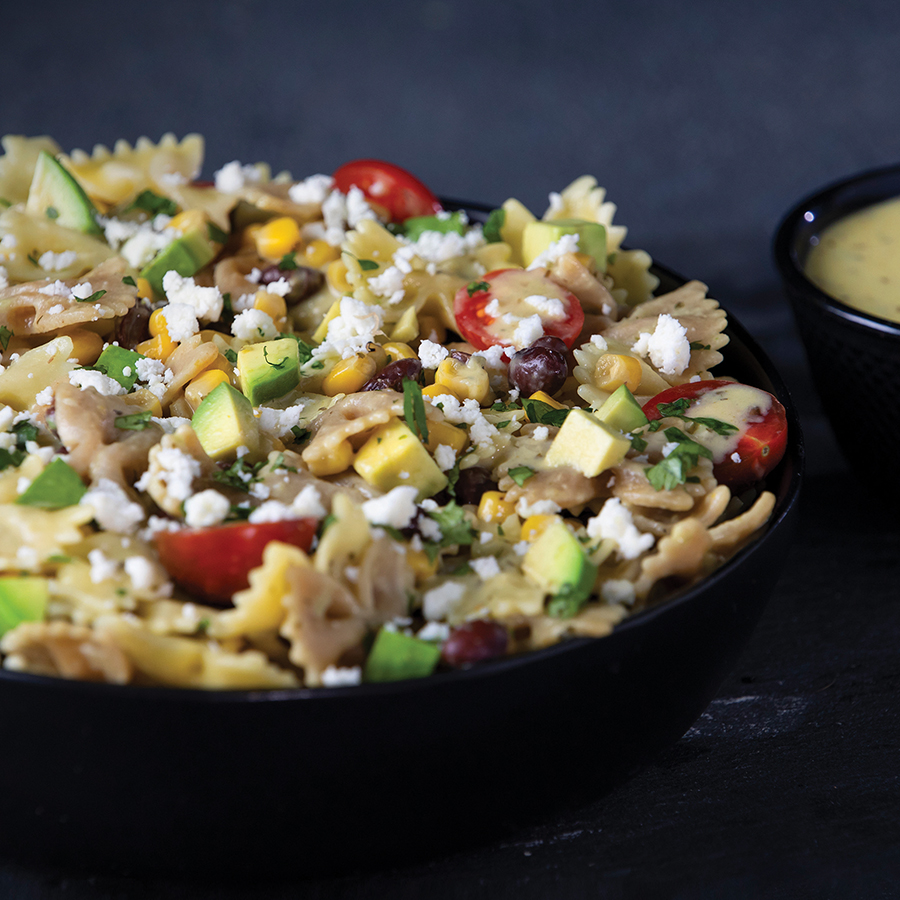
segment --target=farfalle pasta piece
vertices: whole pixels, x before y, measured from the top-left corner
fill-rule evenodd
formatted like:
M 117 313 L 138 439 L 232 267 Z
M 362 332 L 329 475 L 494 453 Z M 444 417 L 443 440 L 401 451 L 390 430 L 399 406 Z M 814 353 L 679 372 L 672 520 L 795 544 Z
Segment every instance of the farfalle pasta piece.
M 657 541 L 655 552 L 650 553 L 641 560 L 640 575 L 635 584 L 635 594 L 640 599 L 646 598 L 654 584 L 671 576 L 677 576 L 692 581 L 705 573 L 705 557 L 712 547 L 712 539 L 707 528 L 697 519 L 689 517 L 675 524 L 668 535 Z
M 172 133 L 166 133 L 157 144 L 141 136 L 132 147 L 126 140 L 118 140 L 111 151 L 103 145 L 96 145 L 91 154 L 77 149 L 60 157 L 61 162 L 76 178 L 90 197 L 110 205 L 120 204 L 144 190 L 151 190 L 164 195 L 169 187 L 189 183 L 199 175 L 203 163 L 204 141 L 200 135 L 192 134 L 178 141 Z
M 374 626 L 407 614 L 410 596 L 414 587 L 414 575 L 407 563 L 406 553 L 403 547 L 387 537 L 379 537 L 369 543 L 362 555 L 356 575 L 355 591 L 361 608 L 368 622 Z
M 709 530 L 713 549 L 717 552 L 729 551 L 740 545 L 759 530 L 770 517 L 775 505 L 775 496 L 770 492 L 764 490 L 749 509 L 734 518 L 721 523 Z
M 81 530 L 94 518 L 91 508 L 76 505 L 57 510 L 49 510 L 12 503 L 0 505 L 0 571 L 38 571 L 45 562 L 53 557 L 66 556 L 70 548 L 83 540 L 85 533 Z
M 529 621 L 530 633 L 528 644 L 531 649 L 537 649 L 555 644 L 566 636 L 579 637 L 607 637 L 628 612 L 621 604 L 606 604 L 590 603 L 574 616 L 567 619 L 554 618 L 546 615 L 537 616 Z
M 639 249 L 626 250 L 621 247 L 609 256 L 606 273 L 613 281 L 612 294 L 619 303 L 635 307 L 652 299 L 654 292 L 659 285 L 659 278 L 649 270 L 654 262 L 647 252 Z
M 624 342 L 603 340 L 598 343 L 590 340 L 574 349 L 573 354 L 577 364 L 573 370 L 573 375 L 578 383 L 577 394 L 594 409 L 598 409 L 611 394 L 611 390 L 598 385 L 595 376 L 601 357 L 608 353 L 618 354 L 635 358 L 641 366 L 641 379 L 634 393 L 640 403 L 644 402 L 670 386 L 666 380 Z
M 0 402 L 20 411 L 29 409 L 35 406 L 38 394 L 61 381 L 77 366 L 72 359 L 74 344 L 69 336 L 63 335 L 24 352 L 0 373 Z
M 574 181 L 558 194 L 551 194 L 551 203 L 542 218 L 546 221 L 571 218 L 578 218 L 601 223 L 607 227 L 607 252 L 616 251 L 626 236 L 627 230 L 624 226 L 617 226 L 612 224 L 617 205 L 605 200 L 606 190 L 598 185 L 597 179 L 592 176 L 582 176 Z
M 39 154 L 43 151 L 55 156 L 61 151 L 58 144 L 48 136 L 28 137 L 17 135 L 5 135 L 0 140 L 4 153 L 0 158 L 0 198 L 5 206 L 26 202 Z

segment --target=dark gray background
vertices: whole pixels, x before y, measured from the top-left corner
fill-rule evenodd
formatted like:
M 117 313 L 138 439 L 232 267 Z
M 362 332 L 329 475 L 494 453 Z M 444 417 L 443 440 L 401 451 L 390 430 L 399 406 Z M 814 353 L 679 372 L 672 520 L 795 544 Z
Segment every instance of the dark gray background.
M 585 172 L 599 178 L 629 229 L 629 241 L 683 274 L 704 280 L 760 341 L 789 381 L 803 416 L 810 461 L 803 526 L 788 569 L 740 666 L 695 729 L 657 763 L 611 796 L 509 835 L 507 841 L 402 870 L 256 889 L 187 886 L 0 868 L 0 895 L 18 898 L 233 897 L 493 896 L 894 897 L 900 871 L 896 725 L 898 616 L 895 610 L 898 534 L 893 518 L 866 505 L 835 449 L 771 262 L 770 240 L 783 212 L 811 190 L 853 172 L 898 161 L 900 7 L 895 0 L 743 2 L 641 0 L 493 3 L 483 0 L 404 2 L 162 2 L 154 3 L 6 3 L 0 14 L 0 132 L 53 135 L 64 149 L 196 131 L 207 137 L 206 176 L 231 159 L 267 162 L 300 178 L 358 157 L 386 158 L 410 169 L 441 195 L 497 203 L 514 195 L 540 215 L 548 194 Z

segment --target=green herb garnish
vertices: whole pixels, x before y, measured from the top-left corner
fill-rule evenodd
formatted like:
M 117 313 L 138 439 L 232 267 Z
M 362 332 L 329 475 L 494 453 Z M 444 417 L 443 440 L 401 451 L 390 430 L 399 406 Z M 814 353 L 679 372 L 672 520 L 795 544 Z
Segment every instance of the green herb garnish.
M 417 382 L 409 378 L 403 378 L 404 417 L 410 430 L 418 434 L 423 443 L 427 443 L 429 439 L 425 405 L 421 389 Z
M 288 358 L 287 356 L 283 357 L 280 361 L 274 362 L 268 358 L 267 352 L 267 348 L 263 347 L 263 353 L 265 362 L 270 366 L 276 369 L 280 369 L 284 368 Z
M 505 223 L 506 215 L 506 210 L 499 208 L 491 211 L 483 227 L 483 235 L 487 243 L 493 243 L 502 241 L 500 230 Z
M 296 260 L 296 251 L 291 251 L 284 255 L 278 264 L 278 268 L 283 271 L 290 271 L 298 269 L 298 264 Z
M 122 416 L 117 416 L 114 420 L 115 427 L 119 429 L 139 431 L 150 427 L 151 423 L 152 413 L 150 410 Z
M 471 297 L 480 291 L 486 291 L 490 290 L 490 284 L 484 281 L 473 281 L 468 284 L 466 289 L 469 297 Z
M 105 295 L 108 291 L 101 289 L 84 298 L 76 298 L 76 302 L 81 303 L 92 303 L 97 301 Z
M 59 210 L 52 206 L 48 206 L 46 209 L 46 216 L 52 220 L 56 220 L 59 216 Z
M 685 482 L 689 472 L 698 462 L 700 457 L 713 458 L 710 450 L 694 441 L 678 428 L 669 426 L 664 433 L 669 442 L 676 442 L 678 445 L 670 454 L 655 465 L 644 470 L 648 479 L 656 490 L 670 490 Z
M 122 282 L 126 285 L 134 287 L 138 287 L 135 280 L 131 275 L 127 275 L 122 278 Z
M 226 243 L 229 235 L 212 222 L 207 222 L 207 233 L 210 240 L 214 242 L 222 244 Z
M 536 474 L 534 470 L 527 466 L 520 466 L 508 470 L 508 475 L 514 480 L 517 485 L 522 486 L 528 480 Z
M 537 424 L 542 424 L 557 427 L 561 426 L 570 411 L 570 408 L 557 409 L 549 404 L 539 400 L 528 399 L 524 399 L 522 403 L 530 422 Z
M 14 336 L 14 332 L 4 325 L 0 326 L 0 346 L 4 352 L 9 344 L 10 339 Z
M 726 436 L 739 432 L 737 426 L 711 417 L 689 417 L 684 413 L 690 405 L 688 398 L 681 398 L 669 404 L 661 403 L 657 408 L 662 417 L 676 417 L 685 421 L 702 425 L 722 436 Z
M 371 271 L 375 270 L 379 268 L 379 263 L 373 260 L 365 259 L 356 259 L 362 271 Z
M 173 216 L 177 213 L 178 207 L 176 203 L 169 198 L 161 196 L 150 190 L 144 190 L 139 194 L 128 208 L 126 212 L 132 209 L 140 209 L 152 215 L 160 214 L 161 213 L 169 216 Z

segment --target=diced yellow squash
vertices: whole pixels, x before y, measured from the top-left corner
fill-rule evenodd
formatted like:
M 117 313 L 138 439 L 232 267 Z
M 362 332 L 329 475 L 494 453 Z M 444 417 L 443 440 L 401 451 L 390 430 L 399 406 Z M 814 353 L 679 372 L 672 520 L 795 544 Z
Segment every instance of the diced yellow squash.
M 571 466 L 589 477 L 593 477 L 621 462 L 631 445 L 630 439 L 601 421 L 585 410 L 573 409 L 565 419 L 544 460 L 548 466 L 555 467 Z

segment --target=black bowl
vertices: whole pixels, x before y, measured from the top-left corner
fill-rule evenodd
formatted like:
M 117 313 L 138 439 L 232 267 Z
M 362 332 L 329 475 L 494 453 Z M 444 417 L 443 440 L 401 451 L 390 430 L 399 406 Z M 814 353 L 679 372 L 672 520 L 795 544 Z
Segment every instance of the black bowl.
M 803 274 L 810 249 L 826 227 L 846 215 L 900 195 L 900 165 L 871 171 L 837 182 L 808 196 L 787 213 L 777 231 L 773 245 L 774 256 L 802 338 L 818 394 L 844 456 L 856 473 L 869 473 L 874 448 L 888 448 L 892 455 L 900 444 L 900 325 L 853 308 L 823 292 Z M 900 495 L 900 483 L 890 477 L 877 480 L 879 492 L 887 489 Z
M 608 638 L 572 640 L 550 648 L 420 680 L 329 689 L 258 692 L 221 692 L 112 686 L 0 672 L 0 705 L 4 725 L 0 756 L 0 836 L 6 856 L 61 865 L 131 871 L 166 871 L 212 879 L 230 872 L 255 878 L 340 871 L 404 860 L 497 835 L 517 820 L 544 814 L 554 805 L 594 797 L 676 740 L 693 724 L 735 663 L 776 582 L 796 521 L 804 454 L 799 423 L 782 380 L 743 328 L 732 319 L 724 371 L 774 392 L 787 407 L 791 432 L 785 458 L 768 479 L 779 500 L 766 532 L 699 585 L 624 621 Z M 684 282 L 677 275 L 658 267 L 664 291 Z

